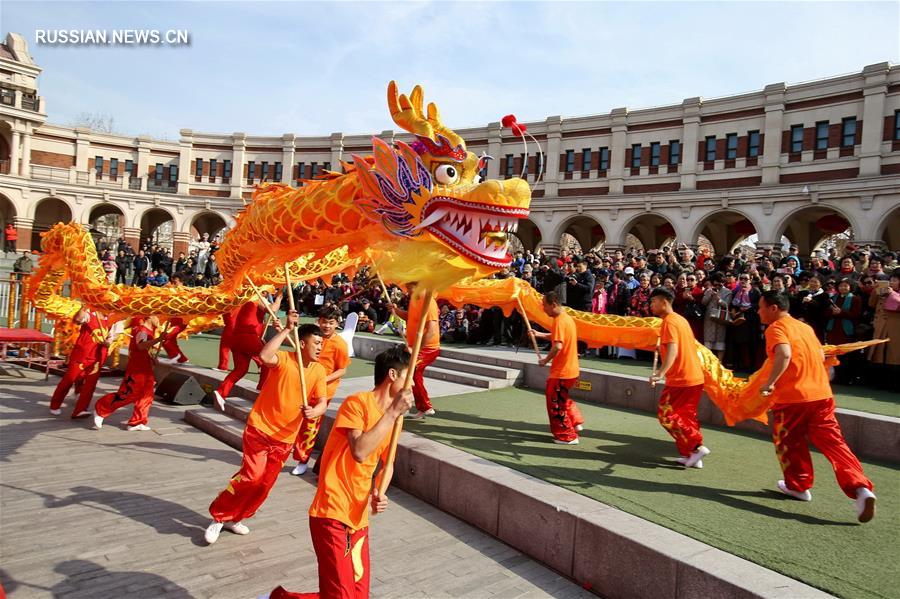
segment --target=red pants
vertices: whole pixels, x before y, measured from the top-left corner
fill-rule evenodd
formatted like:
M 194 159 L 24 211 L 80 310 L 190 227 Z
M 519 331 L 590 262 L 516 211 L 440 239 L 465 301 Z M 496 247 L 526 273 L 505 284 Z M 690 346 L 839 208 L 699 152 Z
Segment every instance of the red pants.
M 304 418 L 301 423 L 298 435 L 293 447 L 293 458 L 300 463 L 306 464 L 309 460 L 311 453 L 314 448 L 315 444 L 324 416 L 320 416 L 311 420 Z M 326 400 L 329 404 L 331 399 Z
M 427 366 L 431 365 L 440 355 L 440 348 L 426 348 L 422 347 L 419 353 L 413 376 L 413 393 L 416 407 L 421 413 L 433 408 L 426 388 L 424 382 L 424 372 Z
M 247 425 L 243 434 L 243 457 L 240 470 L 232 478 L 228 486 L 214 499 L 209 508 L 209 512 L 217 522 L 238 522 L 253 516 L 265 500 L 276 481 L 278 475 L 291 451 L 292 444 L 278 441 L 271 438 L 252 426 Z
M 220 341 L 218 352 L 218 363 L 217 368 L 220 370 L 228 370 L 230 349 L 230 335 L 223 334 Z
M 810 489 L 814 481 L 814 473 L 807 439 L 814 444 L 831 463 L 839 486 L 848 497 L 856 499 L 856 491 L 860 486 L 873 490 L 872 482 L 864 475 L 861 464 L 846 444 L 834 413 L 836 407 L 832 398 L 819 401 L 777 405 L 772 408 L 773 420 L 773 440 L 787 487 L 800 492 Z
M 703 385 L 689 387 L 677 387 L 665 386 L 659 400 L 658 409 L 658 418 L 661 425 L 674 439 L 679 453 L 683 456 L 688 456 L 704 441 L 697 418 L 697 409 L 703 389 Z
M 147 424 L 149 409 L 153 401 L 155 380 L 153 373 L 130 373 L 126 371 L 125 376 L 118 390 L 114 393 L 107 394 L 96 401 L 95 410 L 97 415 L 106 418 L 116 410 L 130 404 L 134 404 L 133 413 L 127 424 L 131 426 L 142 424 Z
M 107 357 L 107 348 L 104 346 L 89 356 L 74 352 L 70 356 L 68 363 L 68 368 L 65 374 L 58 384 L 51 398 L 50 409 L 60 409 L 66 396 L 74 383 L 78 392 L 78 397 L 71 416 L 76 417 L 87 409 L 93 396 L 100 374 L 100 370 Z
M 234 364 L 234 368 L 226 377 L 217 390 L 223 398 L 227 398 L 235 384 L 248 372 L 251 360 L 255 362 L 260 369 L 259 389 L 261 386 L 267 371 L 262 365 L 259 354 L 263 347 L 263 343 L 257 335 L 248 333 L 239 333 L 232 336 L 230 343 Z
M 163 342 L 162 346 L 165 350 L 169 358 L 174 358 L 180 356 L 184 357 L 185 362 L 187 360 L 180 348 L 177 341 L 179 334 L 187 328 L 187 325 L 181 318 L 172 319 L 165 339 Z
M 578 378 L 568 379 L 548 378 L 546 388 L 546 400 L 551 432 L 554 438 L 564 441 L 571 441 L 579 437 L 574 427 L 584 423 L 584 419 L 575 403 L 570 399 L 569 392 L 576 382 Z

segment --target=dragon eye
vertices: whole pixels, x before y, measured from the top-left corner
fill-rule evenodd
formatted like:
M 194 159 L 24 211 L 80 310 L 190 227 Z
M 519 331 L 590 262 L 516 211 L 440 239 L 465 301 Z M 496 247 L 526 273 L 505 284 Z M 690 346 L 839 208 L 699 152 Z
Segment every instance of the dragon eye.
M 447 164 L 438 166 L 434 175 L 435 179 L 439 184 L 446 185 L 452 185 L 459 181 L 459 171 L 455 166 Z

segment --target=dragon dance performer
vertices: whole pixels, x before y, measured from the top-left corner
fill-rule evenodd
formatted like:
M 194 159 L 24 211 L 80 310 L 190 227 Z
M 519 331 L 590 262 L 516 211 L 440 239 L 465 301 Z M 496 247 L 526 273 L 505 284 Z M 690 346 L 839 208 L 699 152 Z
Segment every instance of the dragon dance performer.
M 279 349 L 299 320 L 296 311 L 290 311 L 287 326 L 283 328 L 279 322 L 275 325 L 279 332 L 260 350 L 261 363 L 268 368 L 269 373 L 249 415 L 243 435 L 243 456 L 241 468 L 232 478 L 227 487 L 214 499 L 208 509 L 214 520 L 206 529 L 205 538 L 209 545 L 216 542 L 223 528 L 239 535 L 249 534 L 249 529 L 242 521 L 252 517 L 266 499 L 293 447 L 302 419 L 311 419 L 324 410 L 326 396 L 325 371 L 317 361 L 322 343 L 321 332 L 317 325 L 307 324 L 299 327 L 300 355 L 303 363 L 307 392 L 307 407 L 302 407 L 300 372 L 297 354 Z
M 100 370 L 107 359 L 108 349 L 111 343 L 110 326 L 107 317 L 102 313 L 83 306 L 72 320 L 80 326 L 80 332 L 68 359 L 67 371 L 58 384 L 51 398 L 50 413 L 55 416 L 61 414 L 61 407 L 64 399 L 73 385 L 75 385 L 78 397 L 71 416 L 73 419 L 90 414 L 87 411 L 100 375 Z
M 801 501 L 812 501 L 810 490 L 815 478 L 807 439 L 814 444 L 831 463 L 838 483 L 844 493 L 855 501 L 858 522 L 868 522 L 875 516 L 875 497 L 871 481 L 864 474 L 860 462 L 847 445 L 835 415 L 835 404 L 821 345 L 813 329 L 789 315 L 789 297 L 785 294 L 772 290 L 764 293 L 760 301 L 758 312 L 765 326 L 766 352 L 774 365 L 761 393 L 773 396 L 773 442 L 785 478 L 776 484 L 783 493 Z
M 660 335 L 660 355 L 662 363 L 657 371 L 652 373 L 649 381 L 654 385 L 665 379 L 665 386 L 659 400 L 658 417 L 661 425 L 675 440 L 680 457 L 678 461 L 687 468 L 702 468 L 702 458 L 710 453 L 703 443 L 703 438 L 697 416 L 697 410 L 703 389 L 704 376 L 699 357 L 695 349 L 695 337 L 687 320 L 673 311 L 674 293 L 659 286 L 650 293 L 650 307 L 653 314 L 662 319 Z
M 422 318 L 426 319 L 420 351 L 413 375 L 413 392 L 417 411 L 408 417 L 414 419 L 422 419 L 426 416 L 430 416 L 436 413 L 431 403 L 424 381 L 424 370 L 440 356 L 440 349 L 439 309 L 436 302 L 433 298 L 429 306 L 424 305 L 425 295 L 416 293 L 417 282 L 409 282 L 406 286 L 409 297 L 408 309 L 404 311 L 393 304 L 389 305 L 391 311 L 406 322 L 406 349 L 410 354 L 415 341 L 419 324 Z
M 127 427 L 128 431 L 146 431 L 151 429 L 147 424 L 149 411 L 154 397 L 155 376 L 153 371 L 154 359 L 150 353 L 151 348 L 165 339 L 165 332 L 154 338 L 154 333 L 159 327 L 159 319 L 152 315 L 149 319 L 133 318 L 131 325 L 131 338 L 129 346 L 128 361 L 122 382 L 116 392 L 104 395 L 96 403 L 94 410 L 94 429 L 101 429 L 105 418 L 121 407 L 133 404 L 133 411 Z
M 270 593 L 269 599 L 332 599 L 352 597 L 358 599 L 369 598 L 370 574 L 368 527 L 368 509 L 377 514 L 386 510 L 388 501 L 386 496 L 379 496 L 373 477 L 379 462 L 385 463 L 390 449 L 391 432 L 396 420 L 412 407 L 414 398 L 412 392 L 402 390 L 410 357 L 400 346 L 384 351 L 376 357 L 374 371 L 375 389 L 350 396 L 340 406 L 323 454 L 318 489 L 309 510 L 310 532 L 318 563 L 319 593 L 290 593 L 280 586 Z
M 346 370 L 350 363 L 348 347 L 344 339 L 334 333 L 342 313 L 335 306 L 321 309 L 318 316 L 318 326 L 322 333 L 322 346 L 318 361 L 327 374 L 326 383 L 326 400 L 322 410 L 323 414 L 334 395 Z M 292 475 L 303 475 L 307 470 L 307 465 L 322 423 L 322 415 L 311 419 L 304 418 L 294 445 L 293 456 L 298 462 L 297 466 L 292 470 Z
M 553 319 L 551 333 L 536 332 L 532 329 L 530 333 L 535 339 L 548 339 L 552 342 L 549 352 L 538 361 L 542 367 L 552 362 L 546 385 L 546 398 L 549 421 L 554 443 L 568 445 L 575 445 L 579 443 L 578 433 L 583 429 L 584 419 L 575 403 L 570 399 L 570 391 L 577 381 L 579 374 L 579 368 L 577 348 L 577 331 L 573 318 L 564 311 L 557 294 L 553 291 L 544 294 L 542 303 L 544 312 Z
M 187 328 L 187 322 L 182 318 L 176 317 L 168 320 L 168 325 L 167 334 L 162 345 L 168 356 L 168 363 L 173 364 L 177 363 L 182 364 L 187 363 L 189 360 L 178 345 L 178 335 Z M 168 286 L 176 288 L 182 287 L 182 281 L 180 275 L 173 275 Z
M 224 372 L 229 371 L 228 365 L 229 363 L 229 356 L 231 352 L 230 346 L 234 323 L 234 316 L 240 308 L 237 308 L 229 312 L 223 314 L 224 327 L 220 339 L 218 351 L 218 361 L 217 365 L 213 370 Z
M 247 373 L 251 361 L 256 362 L 260 370 L 257 389 L 261 389 L 264 385 L 268 373 L 264 367 L 259 354 L 263 348 L 262 336 L 265 328 L 264 319 L 267 312 L 266 307 L 262 302 L 255 302 L 251 301 L 240 307 L 233 315 L 232 329 L 228 338 L 228 345 L 232 353 L 234 365 L 233 369 L 214 392 L 219 409 L 224 410 L 225 402 L 235 384 Z M 280 291 L 271 304 L 277 309 L 281 301 Z

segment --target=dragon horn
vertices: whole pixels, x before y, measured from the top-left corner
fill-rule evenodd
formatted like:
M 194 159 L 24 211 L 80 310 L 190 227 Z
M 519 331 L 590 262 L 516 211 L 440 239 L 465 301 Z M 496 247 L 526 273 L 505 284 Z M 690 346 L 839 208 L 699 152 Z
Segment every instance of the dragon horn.
M 451 129 L 445 126 L 440 119 L 440 115 L 437 106 L 433 103 L 429 103 L 427 107 L 427 114 L 423 109 L 424 91 L 420 85 L 415 86 L 409 96 L 405 94 L 399 94 L 396 82 L 392 80 L 388 83 L 387 94 L 388 108 L 394 122 L 404 130 L 415 135 L 428 138 L 436 142 L 438 141 L 437 136 L 442 135 L 449 141 L 452 147 L 461 146 L 465 149 L 465 141 Z

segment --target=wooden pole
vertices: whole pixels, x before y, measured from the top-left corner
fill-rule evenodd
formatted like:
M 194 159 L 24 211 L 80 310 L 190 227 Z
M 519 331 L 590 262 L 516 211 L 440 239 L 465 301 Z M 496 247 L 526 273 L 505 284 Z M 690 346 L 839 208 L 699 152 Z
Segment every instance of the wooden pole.
M 19 324 L 19 328 L 29 328 L 28 324 L 29 322 L 29 304 L 26 292 L 26 287 L 27 275 L 23 275 L 23 279 L 19 283 L 17 293 L 20 297 Z
M 424 335 L 424 331 L 427 320 L 426 316 L 433 298 L 433 290 L 428 290 L 425 294 L 421 317 L 417 328 L 416 337 L 410 358 L 403 389 L 408 391 L 412 386 L 413 376 Z M 396 421 L 391 435 L 390 448 L 387 460 L 382 469 L 378 486 L 379 496 L 384 496 L 390 481 L 386 475 L 388 471 L 392 471 L 397 449 L 397 445 L 403 425 L 403 416 L 401 415 Z
M 307 390 L 303 362 L 301 352 L 301 346 L 297 330 L 295 327 L 292 331 L 293 342 L 296 351 L 300 377 L 302 406 L 307 408 Z M 290 310 L 295 312 L 296 310 L 289 270 L 290 263 L 285 263 L 284 267 L 285 273 L 286 291 L 288 295 Z
M 374 273 L 381 287 L 385 297 L 385 300 L 390 303 L 391 302 L 389 294 L 385 284 L 375 269 L 374 262 L 371 266 Z
M 279 320 L 277 315 L 269 303 L 258 288 L 247 275 L 246 279 L 248 283 L 254 290 L 260 302 L 264 304 L 269 315 L 274 320 Z M 293 338 L 288 337 L 288 341 L 294 349 L 298 351 L 298 345 L 296 345 Z M 293 301 L 291 301 L 291 307 L 293 310 Z
M 14 328 L 14 324 L 16 312 L 16 302 L 17 294 L 16 290 L 17 286 L 17 279 L 15 273 L 10 273 L 8 291 L 7 328 Z
M 162 350 L 162 346 L 165 341 L 165 337 L 168 333 L 170 326 L 170 320 L 167 320 L 163 328 L 163 334 L 162 332 L 163 339 L 159 341 L 157 346 L 151 350 L 155 349 L 155 353 L 151 354 L 154 359 L 158 358 L 158 357 Z
M 531 325 L 520 298 L 517 296 L 516 298 L 519 310 L 524 320 L 527 329 L 528 335 L 531 340 L 533 347 L 539 361 L 541 357 L 537 341 L 532 335 L 532 329 Z
M 654 376 L 657 370 L 659 360 L 661 340 L 661 336 L 657 338 L 656 347 L 654 353 L 653 364 L 652 369 L 651 376 Z M 651 381 L 651 387 L 655 388 L 657 383 L 655 381 Z

